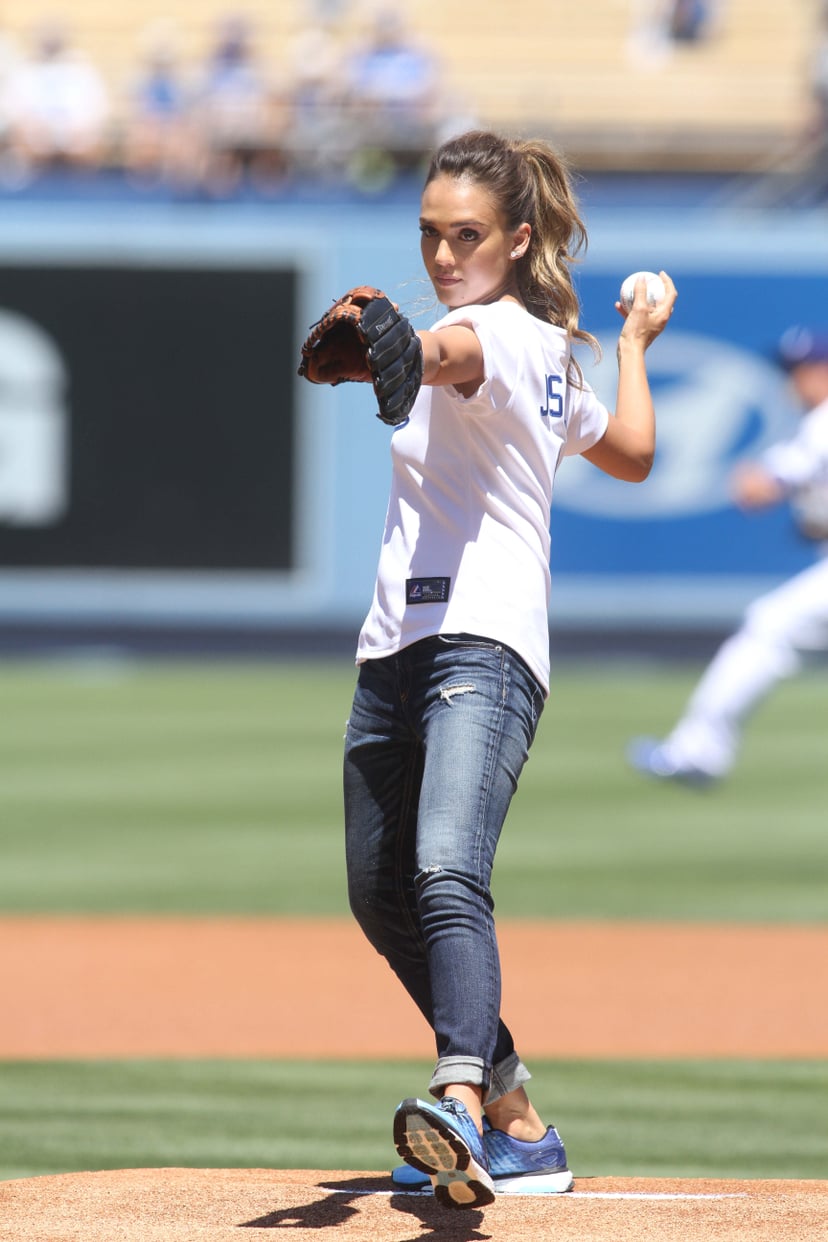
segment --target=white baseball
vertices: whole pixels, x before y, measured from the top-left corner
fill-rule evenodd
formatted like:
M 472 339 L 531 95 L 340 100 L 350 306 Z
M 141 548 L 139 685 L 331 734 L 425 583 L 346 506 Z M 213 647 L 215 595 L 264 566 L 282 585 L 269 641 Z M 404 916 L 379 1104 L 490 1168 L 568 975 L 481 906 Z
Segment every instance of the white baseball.
M 665 297 L 666 289 L 663 280 L 655 273 L 647 271 L 640 271 L 632 274 L 623 281 L 620 291 L 620 300 L 624 308 L 629 311 L 633 304 L 635 292 L 635 286 L 640 277 L 645 277 L 647 284 L 647 299 L 649 305 L 655 305 Z

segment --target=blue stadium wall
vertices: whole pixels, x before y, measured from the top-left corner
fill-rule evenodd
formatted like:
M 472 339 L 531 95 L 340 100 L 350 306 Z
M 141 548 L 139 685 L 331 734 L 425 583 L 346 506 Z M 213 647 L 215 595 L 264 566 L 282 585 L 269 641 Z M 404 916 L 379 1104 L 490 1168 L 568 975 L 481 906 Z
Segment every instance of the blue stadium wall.
M 214 204 L 118 201 L 0 203 L 0 631 L 68 627 L 201 633 L 354 630 L 370 599 L 387 494 L 389 429 L 376 421 L 366 387 L 314 388 L 296 377 L 299 342 L 332 298 L 356 283 L 378 284 L 424 327 L 435 311 L 419 262 L 415 195 L 382 200 Z M 578 459 L 560 469 L 553 525 L 553 618 L 571 630 L 727 628 L 752 596 L 810 561 L 812 550 L 799 540 L 787 509 L 747 518 L 730 506 L 726 481 L 734 460 L 794 431 L 797 413 L 770 353 L 781 332 L 794 322 L 828 324 L 828 248 L 825 212 L 744 211 L 676 204 L 647 208 L 609 197 L 586 209 L 591 246 L 578 271 L 584 325 L 605 343 L 602 363 L 580 357 L 589 380 L 612 405 L 618 320 L 613 304 L 622 277 L 640 268 L 670 270 L 681 293 L 670 331 L 651 348 L 650 366 L 659 414 L 659 455 L 650 479 L 641 486 L 617 484 Z

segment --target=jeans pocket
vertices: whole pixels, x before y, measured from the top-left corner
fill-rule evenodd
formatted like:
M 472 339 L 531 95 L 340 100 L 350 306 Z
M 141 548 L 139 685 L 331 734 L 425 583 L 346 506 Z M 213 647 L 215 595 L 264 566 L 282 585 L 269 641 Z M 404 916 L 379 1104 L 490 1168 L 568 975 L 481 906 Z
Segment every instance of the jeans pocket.
M 502 645 L 493 640 L 470 634 L 458 633 L 456 634 L 438 634 L 436 637 L 439 643 L 446 646 L 461 647 L 478 650 L 490 651 L 497 654 L 503 650 Z

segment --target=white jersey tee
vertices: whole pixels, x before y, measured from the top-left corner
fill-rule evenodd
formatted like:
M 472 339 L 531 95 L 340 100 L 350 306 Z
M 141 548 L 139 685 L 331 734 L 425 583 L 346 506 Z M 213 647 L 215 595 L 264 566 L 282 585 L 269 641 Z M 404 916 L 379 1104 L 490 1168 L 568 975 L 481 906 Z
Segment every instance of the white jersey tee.
M 821 403 L 803 416 L 797 434 L 789 440 L 775 445 L 766 451 L 761 462 L 785 490 L 790 498 L 794 517 L 805 534 L 822 542 L 821 553 L 828 554 L 828 400 Z
M 503 643 L 520 654 L 547 693 L 549 680 L 550 510 L 555 474 L 562 457 L 587 451 L 605 435 L 609 414 L 588 385 L 577 387 L 566 377 L 571 349 L 567 333 L 536 318 L 515 303 L 500 302 L 454 310 L 434 324 L 434 331 L 457 323 L 471 326 L 482 343 L 485 379 L 475 394 L 465 399 L 452 387 L 422 387 L 408 421 L 395 430 L 391 441 L 392 483 L 373 601 L 358 640 L 357 661 L 390 655 L 417 641 L 441 633 L 470 633 Z

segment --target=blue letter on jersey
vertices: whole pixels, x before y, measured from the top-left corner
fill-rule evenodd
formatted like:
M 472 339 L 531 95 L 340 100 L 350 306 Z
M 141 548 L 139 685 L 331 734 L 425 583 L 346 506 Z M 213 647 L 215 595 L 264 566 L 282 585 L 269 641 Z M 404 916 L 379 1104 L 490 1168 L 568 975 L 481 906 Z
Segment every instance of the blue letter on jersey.
M 546 408 L 540 407 L 540 415 L 555 418 L 560 417 L 563 412 L 563 401 L 561 393 L 555 390 L 555 386 L 564 384 L 563 377 L 556 374 L 546 375 L 546 397 L 547 403 Z

